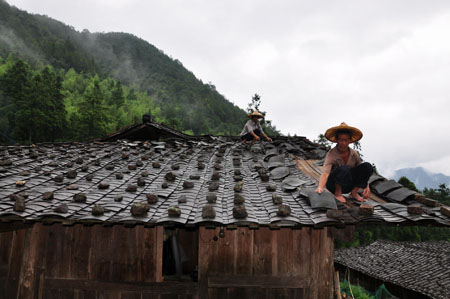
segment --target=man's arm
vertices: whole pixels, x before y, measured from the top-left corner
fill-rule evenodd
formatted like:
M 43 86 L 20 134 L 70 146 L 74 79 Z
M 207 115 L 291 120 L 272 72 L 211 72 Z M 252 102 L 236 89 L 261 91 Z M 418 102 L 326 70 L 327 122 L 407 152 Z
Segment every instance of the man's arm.
M 258 121 L 258 126 L 262 134 L 262 135 L 267 141 L 272 142 L 272 139 L 266 135 L 266 134 L 263 130 L 261 125 Z
M 368 183 L 367 187 L 364 188 L 362 194 L 364 199 L 366 199 L 370 197 L 371 193 L 369 184 Z
M 272 139 L 269 137 L 263 132 L 263 134 L 262 134 L 265 138 L 267 141 L 272 142 Z
M 324 191 L 325 186 L 328 179 L 329 173 L 327 172 L 323 172 L 321 175 L 319 180 L 319 184 L 315 191 L 316 192 L 320 194 Z
M 261 138 L 252 131 L 250 131 L 251 134 L 258 142 L 260 139 Z

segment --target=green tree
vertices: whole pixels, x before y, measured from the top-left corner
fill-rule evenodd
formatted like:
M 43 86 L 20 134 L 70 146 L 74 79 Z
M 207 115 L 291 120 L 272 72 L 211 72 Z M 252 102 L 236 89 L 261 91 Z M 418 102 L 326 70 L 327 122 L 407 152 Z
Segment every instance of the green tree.
M 413 182 L 408 179 L 407 177 L 403 176 L 398 179 L 398 183 L 409 189 L 413 191 L 419 192 L 419 191 Z
M 445 183 L 439 185 L 439 188 L 435 189 L 431 188 L 424 188 L 423 193 L 426 197 L 437 200 L 438 201 L 446 205 L 450 205 L 450 190 Z
M 112 105 L 116 105 L 117 107 L 121 107 L 124 103 L 124 95 L 122 86 L 119 80 L 113 87 L 112 91 L 111 98 L 108 104 Z
M 78 109 L 80 116 L 80 126 L 82 129 L 82 133 L 80 137 L 83 139 L 103 137 L 107 133 L 106 131 L 108 118 L 107 109 L 105 105 L 104 96 L 99 84 L 99 79 L 97 75 L 92 79 L 90 84 L 84 93 Z
M 261 97 L 256 93 L 252 96 L 252 99 L 247 108 L 247 113 L 250 113 L 254 111 L 258 111 L 260 113 L 264 116 L 262 120 L 261 121 L 261 125 L 266 134 L 272 136 L 280 136 L 280 132 L 277 130 L 275 126 L 273 126 L 271 120 L 266 120 L 265 115 L 266 117 L 266 112 L 260 110 L 261 101 Z
M 13 66 L 7 70 L 2 79 L 2 83 L 4 95 L 13 102 L 15 112 L 10 122 L 13 132 L 13 136 L 17 139 L 15 140 L 32 142 L 33 129 L 33 125 L 36 115 L 35 111 L 39 104 L 36 99 L 32 94 L 32 74 L 29 65 L 20 60 L 11 65 Z
M 314 140 L 314 142 L 320 145 L 328 150 L 331 148 L 332 144 L 328 139 L 327 140 L 324 134 L 319 134 L 317 139 Z

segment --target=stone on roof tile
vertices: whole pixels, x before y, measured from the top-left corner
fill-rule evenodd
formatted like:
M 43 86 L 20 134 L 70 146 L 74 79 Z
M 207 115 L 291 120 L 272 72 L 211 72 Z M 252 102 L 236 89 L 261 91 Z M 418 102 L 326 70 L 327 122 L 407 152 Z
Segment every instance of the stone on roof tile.
M 25 199 L 22 197 L 18 197 L 15 201 L 13 208 L 14 211 L 19 212 L 23 212 L 25 209 Z
M 96 204 L 94 204 L 91 211 L 92 215 L 96 216 L 100 216 L 104 214 L 105 212 L 105 210 L 103 206 Z
M 194 182 L 190 181 L 184 181 L 183 184 L 183 188 L 188 189 L 190 189 L 194 187 Z
M 59 205 L 54 208 L 53 211 L 59 213 L 67 213 L 68 211 L 68 205 L 65 203 L 63 203 Z
M 86 194 L 84 193 L 78 193 L 73 196 L 74 203 L 75 202 L 86 202 L 87 198 Z
M 208 204 L 206 204 L 202 209 L 202 218 L 207 219 L 214 219 L 216 217 L 216 213 L 212 205 Z
M 125 191 L 128 192 L 136 192 L 137 190 L 137 185 L 128 185 Z
M 133 216 L 141 216 L 146 215 L 150 208 L 148 204 L 149 203 L 143 202 L 137 202 L 139 203 L 135 203 L 131 206 L 130 211 Z
M 282 203 L 279 207 L 277 214 L 277 216 L 282 217 L 286 217 L 291 215 L 291 210 L 290 206 L 283 204 Z
M 181 209 L 177 206 L 172 206 L 168 208 L 168 216 L 171 217 L 179 217 L 181 214 Z
M 154 194 L 150 193 L 148 193 L 146 194 L 147 202 L 150 204 L 154 204 L 158 202 L 158 196 Z
M 234 204 L 235 204 L 239 205 L 244 203 L 245 201 L 244 195 L 243 197 L 241 194 L 235 193 L 234 196 Z
M 237 219 L 243 219 L 247 217 L 248 215 L 247 211 L 244 205 L 242 204 L 238 204 L 233 207 L 233 217 Z

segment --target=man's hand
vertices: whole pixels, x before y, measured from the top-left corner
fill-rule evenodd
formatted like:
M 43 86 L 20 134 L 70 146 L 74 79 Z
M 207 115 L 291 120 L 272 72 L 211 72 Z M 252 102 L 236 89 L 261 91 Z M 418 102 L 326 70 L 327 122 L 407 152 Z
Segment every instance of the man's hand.
M 256 135 L 255 134 L 254 139 L 257 141 L 261 140 L 260 139 L 260 137 Z
M 319 187 L 317 187 L 315 191 L 316 193 L 321 194 L 323 192 L 323 188 Z
M 270 137 L 266 136 L 267 141 L 272 142 L 272 139 Z
M 371 193 L 369 185 L 365 188 L 364 187 L 362 194 L 364 199 L 366 199 L 370 197 Z

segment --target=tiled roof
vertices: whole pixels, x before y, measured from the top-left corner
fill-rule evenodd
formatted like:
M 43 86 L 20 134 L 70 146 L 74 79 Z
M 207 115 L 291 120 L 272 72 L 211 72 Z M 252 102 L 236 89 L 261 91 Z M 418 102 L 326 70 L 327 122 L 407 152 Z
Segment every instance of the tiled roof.
M 439 206 L 428 207 L 403 193 L 390 197 L 391 188 L 377 188 L 386 179 L 374 177 L 372 186 L 381 193 L 369 202 L 372 206 L 367 209 L 359 208 L 357 203 L 352 202 L 349 207 L 336 202 L 331 194 L 318 197 L 313 191 L 321 168 L 317 163 L 326 152 L 303 137 L 281 137 L 273 143 L 258 144 L 253 147 L 243 146 L 232 138 L 204 138 L 171 140 L 164 142 L 123 141 L 96 143 L 46 144 L 34 146 L 0 146 L 0 218 L 1 222 L 14 221 L 60 221 L 68 223 L 87 222 L 110 224 L 121 223 L 143 223 L 147 225 L 170 223 L 184 225 L 212 224 L 217 225 L 250 225 L 317 226 L 364 222 L 417 223 L 432 223 L 440 225 L 449 225 L 450 218 L 442 214 Z M 420 213 L 411 214 L 407 205 L 412 202 L 419 206 Z
M 434 298 L 450 298 L 450 242 L 445 241 L 416 243 L 412 242 L 393 242 L 379 240 L 365 247 L 336 250 L 334 259 L 336 263 L 383 281 L 392 283 Z

